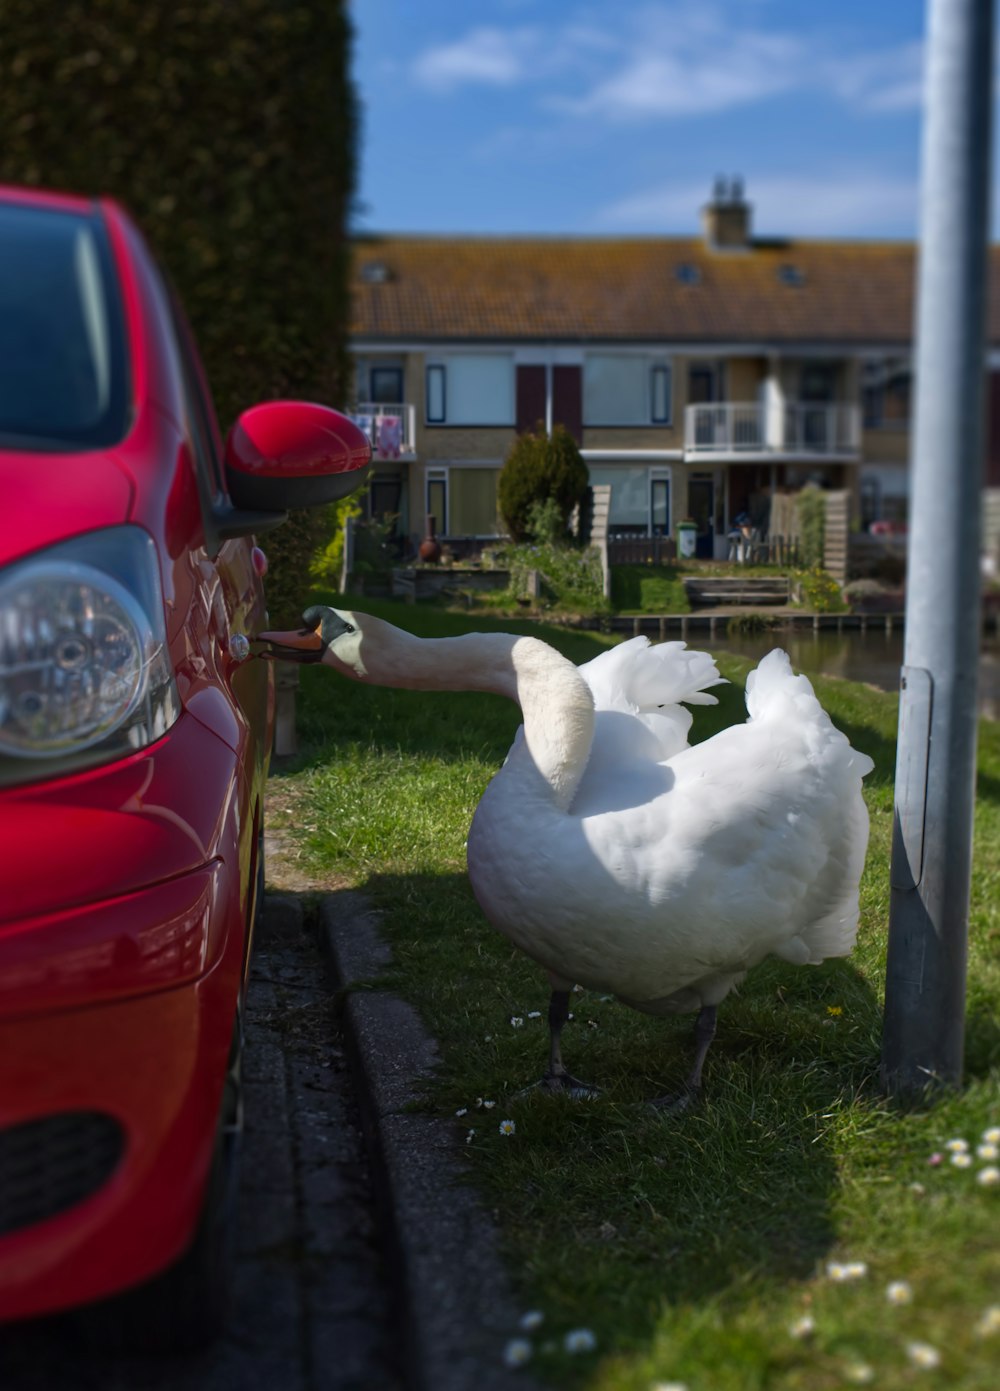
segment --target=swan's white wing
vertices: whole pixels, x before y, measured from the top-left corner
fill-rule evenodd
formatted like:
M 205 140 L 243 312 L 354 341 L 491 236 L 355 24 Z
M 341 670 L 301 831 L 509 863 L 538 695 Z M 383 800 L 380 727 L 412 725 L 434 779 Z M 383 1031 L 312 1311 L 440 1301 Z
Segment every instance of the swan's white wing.
M 693 717 L 683 704 L 715 704 L 717 699 L 704 688 L 724 682 L 710 654 L 688 650 L 686 643 L 679 641 L 651 645 L 648 639 L 640 635 L 614 647 L 578 668 L 591 690 L 597 712 L 612 711 L 634 716 L 655 739 L 653 743 L 636 729 L 634 756 L 663 760 L 686 746 Z M 616 728 L 615 757 L 619 756 L 624 727 L 620 724 Z M 604 759 L 599 747 L 601 734 L 599 721 L 594 753 Z

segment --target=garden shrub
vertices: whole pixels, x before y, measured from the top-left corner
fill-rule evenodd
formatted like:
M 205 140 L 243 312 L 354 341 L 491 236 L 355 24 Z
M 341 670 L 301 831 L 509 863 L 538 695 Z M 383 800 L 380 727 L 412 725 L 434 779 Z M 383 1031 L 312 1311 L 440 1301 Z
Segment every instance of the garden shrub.
M 498 503 L 503 520 L 513 540 L 523 541 L 532 535 L 532 507 L 552 499 L 558 508 L 561 520 L 561 532 L 565 532 L 568 519 L 573 508 L 583 500 L 589 485 L 588 471 L 576 443 L 564 427 L 557 425 L 549 436 L 542 429 L 519 435 L 510 449 L 498 480 Z
M 809 571 L 823 566 L 825 555 L 825 523 L 826 499 L 821 489 L 810 483 L 799 492 L 796 503 L 799 526 L 800 554 L 803 567 Z
M 794 572 L 793 578 L 801 596 L 801 601 L 806 608 L 819 613 L 835 613 L 847 611 L 848 606 L 836 581 L 826 570 L 816 566 L 811 569 Z
M 345 0 L 308 6 L 273 0 L 202 0 L 196 5 L 139 5 L 127 0 L 5 0 L 0 58 L 0 180 L 118 198 L 131 210 L 178 289 L 199 343 L 224 430 L 241 410 L 259 400 L 293 396 L 336 404 L 345 399 L 348 249 L 345 225 L 355 185 L 356 111 L 349 73 L 350 27 Z M 323 509 L 299 514 L 265 540 L 270 561 L 267 589 L 272 620 L 280 624 L 297 617 L 308 582 L 309 562 L 326 536 Z

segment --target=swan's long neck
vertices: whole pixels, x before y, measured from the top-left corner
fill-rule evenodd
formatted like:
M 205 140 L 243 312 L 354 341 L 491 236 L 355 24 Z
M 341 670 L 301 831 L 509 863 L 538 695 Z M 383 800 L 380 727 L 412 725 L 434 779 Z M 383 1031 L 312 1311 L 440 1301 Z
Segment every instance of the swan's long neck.
M 588 761 L 594 730 L 594 710 L 591 692 L 573 664 L 547 644 L 534 638 L 500 634 L 470 634 L 446 639 L 421 639 L 377 620 L 373 631 L 371 617 L 365 616 L 352 675 L 375 684 L 426 690 L 473 690 L 499 693 L 516 701 L 522 709 L 526 744 L 533 764 L 562 810 L 568 809 Z

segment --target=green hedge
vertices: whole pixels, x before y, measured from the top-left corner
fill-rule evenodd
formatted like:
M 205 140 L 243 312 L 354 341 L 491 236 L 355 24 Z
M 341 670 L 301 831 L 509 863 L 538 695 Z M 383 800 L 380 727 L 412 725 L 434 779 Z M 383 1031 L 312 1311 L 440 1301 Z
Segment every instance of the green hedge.
M 4 0 L 0 54 L 0 180 L 117 197 L 133 212 L 179 291 L 201 347 L 224 432 L 240 410 L 257 400 L 294 395 L 338 405 L 345 396 L 348 256 L 345 226 L 355 187 L 356 106 L 349 75 L 351 32 L 344 0 L 309 5 L 282 0 L 203 0 L 156 5 L 127 0 Z M 271 615 L 287 618 L 308 588 L 307 564 L 324 524 L 321 509 L 269 537 Z

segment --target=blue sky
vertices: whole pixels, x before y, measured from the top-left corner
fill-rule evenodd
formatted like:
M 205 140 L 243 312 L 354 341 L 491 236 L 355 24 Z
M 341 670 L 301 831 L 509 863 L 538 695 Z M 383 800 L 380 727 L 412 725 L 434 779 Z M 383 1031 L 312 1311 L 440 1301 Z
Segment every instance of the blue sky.
M 906 238 L 916 235 L 924 4 L 916 0 L 481 0 L 354 0 L 356 86 L 363 105 L 357 230 L 492 233 L 693 234 L 716 174 L 743 176 L 758 235 Z

